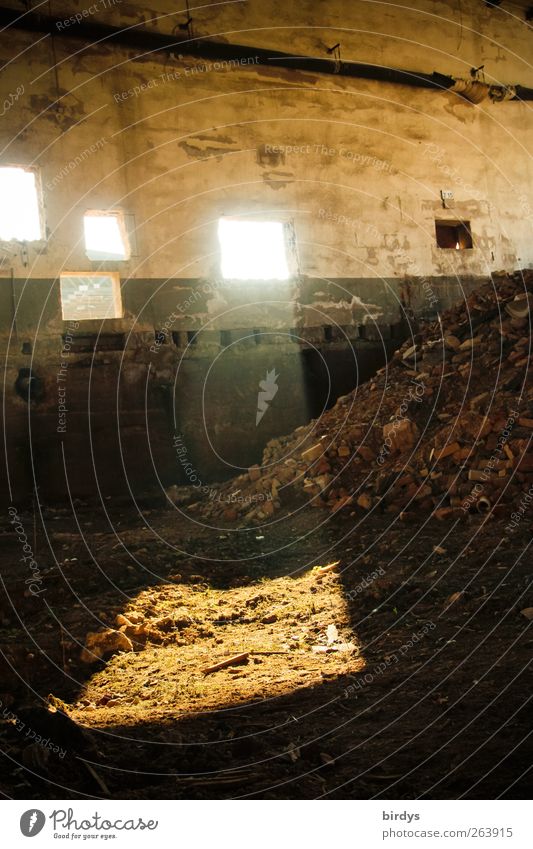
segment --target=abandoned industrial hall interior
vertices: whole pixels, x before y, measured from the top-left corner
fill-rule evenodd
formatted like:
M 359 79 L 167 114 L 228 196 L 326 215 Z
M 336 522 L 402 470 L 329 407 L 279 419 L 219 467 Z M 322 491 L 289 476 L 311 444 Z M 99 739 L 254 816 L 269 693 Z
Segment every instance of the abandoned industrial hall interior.
M 0 0 L 0 340 L 3 362 L 0 563 L 0 791 L 7 806 L 15 800 L 68 800 L 65 806 L 109 800 L 372 800 L 525 800 L 531 791 L 533 436 L 531 326 L 533 303 L 533 37 L 531 0 L 227 0 L 219 2 L 148 0 Z

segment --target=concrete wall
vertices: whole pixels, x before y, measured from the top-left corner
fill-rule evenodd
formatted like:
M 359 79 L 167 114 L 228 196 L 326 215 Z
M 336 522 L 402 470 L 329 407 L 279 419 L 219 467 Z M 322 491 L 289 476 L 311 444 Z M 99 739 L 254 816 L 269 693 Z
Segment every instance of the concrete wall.
M 0 336 L 8 352 L 8 414 L 28 412 L 12 388 L 21 368 L 32 367 L 48 387 L 47 397 L 31 410 L 34 423 L 49 414 L 49 432 L 53 434 L 58 402 L 53 387 L 68 325 L 61 320 L 57 276 L 63 270 L 117 269 L 122 276 L 123 320 L 84 323 L 77 333 L 127 334 L 122 353 L 99 351 L 93 356 L 102 392 L 98 444 L 108 445 L 117 421 L 104 419 L 119 369 L 122 381 L 137 388 L 122 405 L 137 441 L 142 430 L 146 384 L 175 384 L 188 330 L 201 330 L 196 348 L 186 353 L 187 370 L 176 383 L 177 405 L 199 421 L 189 388 L 220 348 L 219 330 L 297 331 L 316 345 L 328 326 L 337 327 L 336 372 L 351 375 L 351 346 L 341 340 L 343 331 L 368 359 L 368 337 L 401 337 L 406 306 L 423 315 L 443 308 L 490 272 L 531 266 L 533 258 L 529 103 L 512 102 L 471 104 L 452 93 L 286 70 L 252 63 L 238 67 L 218 67 L 183 53 L 172 58 L 104 45 L 95 48 L 63 36 L 79 25 L 67 19 L 78 11 L 88 20 L 126 26 L 143 22 L 147 30 L 171 33 L 186 18 L 163 3 L 54 3 L 54 14 L 67 22 L 53 39 L 13 30 L 0 44 L 2 101 L 8 98 L 1 125 L 0 163 L 31 165 L 39 169 L 48 239 L 23 251 L 13 243 L 0 245 Z M 471 67 L 484 64 L 488 83 L 533 85 L 533 73 L 526 60 L 531 51 L 531 31 L 518 14 L 488 8 L 479 0 L 413 3 L 406 9 L 393 4 L 315 0 L 287 3 L 252 0 L 193 10 L 193 35 L 326 58 L 326 49 L 339 41 L 343 59 L 467 77 Z M 288 283 L 251 282 L 228 286 L 220 276 L 216 222 L 222 214 L 293 221 L 301 275 Z M 97 208 L 122 208 L 132 229 L 133 255 L 127 263 L 93 263 L 86 258 L 82 241 L 82 213 Z M 470 219 L 475 247 L 467 252 L 436 248 L 435 218 Z M 228 368 L 253 400 L 259 372 L 276 365 L 258 344 L 246 354 L 258 367 L 246 375 L 228 349 Z M 295 376 L 296 394 L 270 432 L 287 430 L 305 419 L 305 389 Z M 87 385 L 70 370 L 71 433 L 81 432 L 73 417 L 87 418 Z M 194 449 L 209 475 L 224 473 L 204 439 Z M 163 329 L 168 348 L 151 351 L 154 331 Z M 255 431 L 251 451 L 243 452 L 243 464 L 257 456 L 261 440 Z M 164 433 L 165 410 L 156 393 L 152 404 Z M 156 454 L 167 472 L 168 434 Z M 441 189 L 454 192 L 453 208 L 442 209 Z M 90 478 L 82 462 L 74 490 Z M 299 374 L 301 352 L 292 350 L 296 360 L 287 373 Z M 374 366 L 382 364 L 382 343 L 374 346 Z M 23 454 L 29 443 L 19 433 L 14 438 Z M 132 448 L 142 479 L 147 466 Z

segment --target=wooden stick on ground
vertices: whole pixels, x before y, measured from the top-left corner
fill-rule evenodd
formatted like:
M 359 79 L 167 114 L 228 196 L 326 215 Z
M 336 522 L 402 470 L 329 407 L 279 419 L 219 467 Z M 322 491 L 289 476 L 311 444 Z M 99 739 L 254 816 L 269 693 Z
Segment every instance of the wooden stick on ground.
M 97 772 L 91 764 L 84 760 L 78 757 L 77 758 L 93 779 L 101 790 L 103 795 L 107 797 L 111 796 L 110 792 L 104 780 Z
M 333 562 L 323 566 L 316 567 L 316 573 L 318 577 L 324 574 L 332 571 L 336 569 L 336 567 L 340 564 L 340 560 Z
M 205 668 L 203 671 L 205 676 L 207 675 L 224 668 L 242 663 L 249 658 L 249 652 L 244 652 L 239 654 L 232 656 L 220 662 Z

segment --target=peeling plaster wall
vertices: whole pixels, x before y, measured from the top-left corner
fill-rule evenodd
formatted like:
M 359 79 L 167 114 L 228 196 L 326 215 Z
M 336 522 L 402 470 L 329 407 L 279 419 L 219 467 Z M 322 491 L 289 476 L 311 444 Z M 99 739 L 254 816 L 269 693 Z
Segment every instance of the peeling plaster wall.
M 406 307 L 421 315 L 441 310 L 491 272 L 533 265 L 532 213 L 531 110 L 529 103 L 470 104 L 455 94 L 260 66 L 219 67 L 200 59 L 148 55 L 103 44 L 96 48 L 62 36 L 41 38 L 17 30 L 0 42 L 1 101 L 22 90 L 2 115 L 0 163 L 36 166 L 41 176 L 47 237 L 42 246 L 29 246 L 26 261 L 17 245 L 0 245 L 0 335 L 8 350 L 9 387 L 28 360 L 41 372 L 49 394 L 33 414 L 47 423 L 38 438 L 54 433 L 57 401 L 53 388 L 66 324 L 61 319 L 57 276 L 63 270 L 117 269 L 121 273 L 124 319 L 106 322 L 85 322 L 79 332 L 126 334 L 122 353 L 97 351 L 88 370 L 103 392 L 96 445 L 105 444 L 103 467 L 110 457 L 109 437 L 117 423 L 105 413 L 119 379 L 134 388 L 121 401 L 121 429 L 129 428 L 140 488 L 150 459 L 137 450 L 145 435 L 143 419 L 147 383 L 155 424 L 156 459 L 167 481 L 173 479 L 168 411 L 157 392 L 175 383 L 188 331 L 200 330 L 197 346 L 186 353 L 187 370 L 177 384 L 177 405 L 190 412 L 193 434 L 203 410 L 190 407 L 190 380 L 204 371 L 220 341 L 220 330 L 295 331 L 323 349 L 323 326 L 339 326 L 365 358 L 383 361 L 381 333 L 391 347 L 400 340 Z M 397 4 L 308 0 L 297 3 L 251 1 L 193 9 L 194 35 L 321 57 L 338 41 L 343 59 L 463 76 L 484 62 L 487 82 L 532 86 L 531 30 L 522 20 L 473 0 Z M 229 285 L 220 278 L 217 235 L 218 217 L 229 214 L 294 221 L 301 275 L 290 283 L 255 282 Z M 133 254 L 128 263 L 90 263 L 82 246 L 82 215 L 87 209 L 123 209 L 132 228 Z M 99 4 L 90 19 L 123 26 L 144 21 L 147 30 L 171 33 L 186 18 L 161 2 Z M 470 219 L 475 248 L 463 252 L 436 248 L 434 222 L 437 218 Z M 72 374 L 70 451 L 86 454 L 88 434 L 80 435 L 87 405 L 87 385 L 80 366 Z M 242 356 L 258 365 L 246 376 L 235 359 L 226 373 L 240 376 L 243 393 L 252 398 L 273 349 L 259 345 Z M 302 388 L 270 433 L 291 429 L 308 415 L 306 392 Z M 338 373 L 350 374 L 350 347 L 340 331 L 334 359 Z M 224 472 L 201 443 L 192 448 L 210 476 Z M 94 4 L 55 1 L 52 13 L 68 17 Z M 10 392 L 9 412 L 19 424 L 27 417 L 27 406 Z M 293 362 L 286 374 L 299 375 L 301 350 L 292 346 L 282 354 Z M 15 451 L 27 458 L 29 438 L 23 427 L 14 438 Z M 170 341 L 165 351 L 150 352 L 155 331 L 162 329 Z M 82 465 L 74 489 L 95 488 Z M 453 207 L 444 210 L 439 191 L 454 191 Z M 32 354 L 22 354 L 22 342 L 28 341 Z M 263 440 L 256 433 L 255 456 Z
M 2 162 L 32 163 L 41 169 L 49 240 L 40 256 L 30 250 L 30 276 L 53 279 L 61 268 L 91 269 L 81 242 L 81 217 L 86 208 L 120 207 L 135 217 L 137 255 L 119 267 L 124 278 L 218 278 L 216 223 L 221 214 L 278 215 L 294 219 L 303 276 L 335 278 L 476 275 L 533 263 L 531 236 L 531 168 L 528 144 L 530 105 L 516 102 L 474 105 L 453 94 L 337 77 L 332 78 L 253 65 L 216 71 L 200 59 L 135 58 L 133 52 L 105 46 L 87 49 L 77 40 L 49 37 L 27 50 L 35 36 L 16 32 L 0 48 L 4 63 L 25 49 L 24 62 L 16 61 L 2 71 L 2 90 L 6 96 L 23 83 L 26 91 L 4 116 Z M 216 37 L 324 57 L 326 45 L 340 38 L 343 58 L 382 63 L 424 71 L 467 73 L 471 66 L 485 62 L 488 80 L 529 84 L 533 76 L 525 61 L 532 41 L 528 26 L 472 0 L 463 4 L 462 28 L 456 3 L 422 3 L 412 12 L 381 4 L 320 2 L 296 4 L 249 2 L 201 10 L 194 14 L 195 33 L 225 33 Z M 474 251 L 459 255 L 433 247 L 435 217 L 470 218 L 475 241 Z M 121 25 L 147 18 L 147 25 L 169 32 L 181 16 L 167 14 L 154 24 L 155 5 L 151 16 L 124 3 L 97 12 L 93 17 Z M 455 191 L 454 210 L 443 210 L 439 193 L 442 188 Z M 65 16 L 73 14 L 77 4 L 65 4 Z M 17 277 L 25 272 L 14 256 Z M 138 94 L 127 93 L 144 84 L 147 88 Z M 51 66 L 56 55 L 57 82 Z
M 47 37 L 31 48 L 35 35 L 16 32 L 0 48 L 3 63 L 25 50 L 24 59 L 2 69 L 1 86 L 6 96 L 23 84 L 24 92 L 3 117 L 1 161 L 36 165 L 42 177 L 48 240 L 40 253 L 30 247 L 28 268 L 6 247 L 3 274 L 12 266 L 16 277 L 55 278 L 61 269 L 86 270 L 97 267 L 84 256 L 81 219 L 86 208 L 122 208 L 135 226 L 134 257 L 118 265 L 122 278 L 161 281 L 189 278 L 219 282 L 217 222 L 220 215 L 275 216 L 294 220 L 302 278 L 358 280 L 430 277 L 474 277 L 533 263 L 531 169 L 528 147 L 530 105 L 516 102 L 474 105 L 453 94 L 337 77 L 323 77 L 254 65 L 218 70 L 200 59 L 135 56 L 133 52 L 105 46 L 88 49 L 77 40 Z M 464 73 L 485 61 L 489 81 L 531 83 L 533 77 L 525 59 L 532 42 L 529 27 L 499 10 L 490 10 L 476 0 L 462 1 L 460 18 L 457 3 L 418 3 L 415 11 L 382 4 L 321 2 L 290 4 L 248 2 L 194 11 L 194 33 L 324 57 L 326 45 L 340 39 L 343 58 L 382 63 L 418 70 Z M 147 27 L 169 32 L 181 17 L 120 3 L 98 10 L 89 17 L 123 25 L 145 19 Z M 435 247 L 434 218 L 469 219 L 472 223 L 475 249 L 461 253 Z M 440 189 L 454 191 L 454 208 L 443 210 Z M 65 20 L 78 7 L 64 3 Z M 61 17 L 61 3 L 54 4 L 54 14 Z M 51 67 L 57 61 L 57 80 Z

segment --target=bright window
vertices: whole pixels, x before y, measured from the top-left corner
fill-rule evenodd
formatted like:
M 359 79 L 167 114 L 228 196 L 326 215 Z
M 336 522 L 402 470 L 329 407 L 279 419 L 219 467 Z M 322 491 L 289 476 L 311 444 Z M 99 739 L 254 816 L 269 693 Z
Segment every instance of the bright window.
M 60 291 L 63 320 L 82 320 L 122 318 L 122 311 L 120 284 L 119 272 L 98 273 L 73 272 L 60 274 Z
M 0 240 L 39 241 L 42 237 L 42 230 L 38 187 L 35 172 L 18 166 L 0 167 Z
M 85 249 L 89 259 L 95 261 L 103 261 L 108 260 L 113 261 L 128 260 L 130 252 L 122 214 L 118 213 L 87 212 L 84 217 Z
M 283 222 L 268 221 L 246 221 L 228 218 L 220 218 L 218 232 L 221 249 L 221 266 L 223 277 L 231 279 L 255 279 L 268 280 L 277 279 L 284 280 L 289 278 L 290 274 L 288 265 Z

